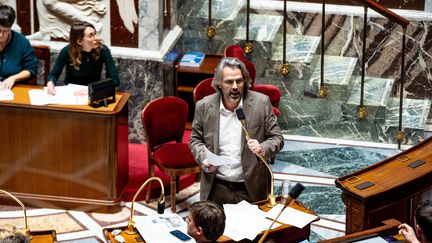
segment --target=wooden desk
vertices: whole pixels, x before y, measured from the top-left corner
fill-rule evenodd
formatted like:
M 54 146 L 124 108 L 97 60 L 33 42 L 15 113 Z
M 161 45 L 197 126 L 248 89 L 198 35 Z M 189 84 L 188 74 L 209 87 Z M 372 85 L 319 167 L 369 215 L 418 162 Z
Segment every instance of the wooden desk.
M 310 232 L 310 224 L 301 229 L 295 227 L 290 225 L 283 224 L 277 228 L 271 230 L 267 238 L 268 239 L 272 239 L 276 242 L 299 242 L 309 238 Z M 123 231 L 119 234 L 125 238 L 126 242 L 139 242 L 135 239 L 142 238 L 139 233 L 131 235 L 126 234 L 124 231 L 128 226 L 124 226 L 122 227 L 116 227 L 106 228 L 102 230 L 106 240 L 113 243 L 117 242 L 112 234 L 112 230 L 119 229 Z M 313 211 L 309 210 L 296 200 L 295 202 L 290 206 L 301 211 L 315 215 L 316 215 Z M 256 203 L 261 209 L 265 211 L 269 211 L 271 209 L 265 206 L 268 201 L 261 201 Z M 217 242 L 223 243 L 236 242 L 231 239 L 225 236 L 221 236 Z M 263 233 L 260 233 L 253 242 L 258 242 Z M 239 242 L 251 242 L 248 240 L 243 240 Z M 280 202 L 280 196 L 276 199 Z M 316 222 L 319 218 L 315 220 Z
M 193 119 L 195 105 L 193 101 L 193 91 L 196 85 L 201 81 L 205 79 L 213 76 L 216 68 L 222 58 L 222 55 L 206 54 L 204 60 L 199 67 L 187 67 L 181 66 L 177 63 L 175 66 L 175 74 L 174 78 L 176 86 L 176 96 L 181 98 L 185 100 L 188 104 L 188 120 L 190 123 Z M 182 58 L 180 56 L 179 60 Z
M 393 218 L 401 222 L 406 222 L 411 224 L 412 214 L 416 207 L 415 203 L 412 199 L 417 195 L 426 191 L 432 188 L 432 136 L 422 142 L 394 156 L 361 170 L 339 178 L 335 182 L 336 186 L 342 190 L 342 198 L 346 206 L 346 234 L 357 232 L 379 226 L 383 220 Z M 372 182 L 374 185 L 364 189 L 360 189 L 356 187 L 366 182 Z M 411 168 L 419 160 L 425 162 L 417 167 Z
M 382 222 L 382 226 L 359 232 L 339 237 L 321 241 L 318 242 L 321 243 L 334 243 L 353 242 L 367 239 L 379 236 L 381 237 L 396 236 L 395 238 L 403 242 L 404 238 L 402 235 L 395 235 L 398 234 L 398 226 L 402 223 L 394 219 L 390 219 Z
M 127 104 L 130 94 L 126 93 L 117 93 L 117 102 L 108 106 L 96 109 L 88 106 L 64 106 L 60 105 L 34 106 L 29 104 L 28 90 L 42 87 L 17 85 L 12 90 L 15 94 L 14 101 L 0 101 L 0 124 L 1 132 L 0 146 L 3 150 L 0 154 L 0 188 L 8 191 L 16 196 L 28 206 L 70 209 L 86 211 L 118 211 L 120 207 L 121 196 L 128 179 L 128 108 Z M 0 197 L 0 203 L 7 202 L 8 198 Z
M 271 239 L 275 242 L 299 242 L 304 240 L 309 239 L 310 233 L 310 224 L 306 225 L 304 228 L 300 229 L 294 226 L 283 224 L 277 228 L 270 230 L 267 240 Z M 294 201 L 290 206 L 291 207 L 304 212 L 315 215 L 317 214 L 308 209 L 298 201 Z M 266 200 L 255 203 L 264 211 L 269 211 L 271 208 L 266 207 L 267 200 Z M 217 241 L 223 243 L 227 243 L 236 242 L 231 239 L 225 236 L 221 236 Z M 264 233 L 260 233 L 254 240 L 253 242 L 258 242 L 263 234 Z M 248 240 L 242 240 L 241 242 L 251 242 Z M 277 199 L 278 203 L 280 200 L 280 196 Z M 318 217 L 314 222 L 319 220 Z

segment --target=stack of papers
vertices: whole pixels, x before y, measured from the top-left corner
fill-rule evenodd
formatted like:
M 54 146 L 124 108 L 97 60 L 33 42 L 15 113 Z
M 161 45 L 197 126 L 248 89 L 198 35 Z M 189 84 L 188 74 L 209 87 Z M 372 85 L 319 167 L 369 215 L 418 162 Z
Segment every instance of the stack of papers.
M 2 89 L 4 90 L 0 90 L 0 100 L 13 100 L 14 98 L 14 94 L 11 90 L 7 89 Z
M 60 104 L 63 105 L 88 105 L 88 95 L 83 95 L 79 96 L 75 95 L 76 92 L 83 91 L 87 91 L 89 87 L 81 85 L 69 84 L 65 86 L 59 86 L 55 87 L 56 93 L 55 95 L 51 95 L 47 93 L 47 88 L 44 86 L 44 90 L 36 89 L 30 90 L 28 91 L 31 105 L 35 105 Z
M 267 230 L 270 226 L 272 221 L 266 218 L 266 212 L 260 210 L 257 205 L 253 205 L 245 201 L 241 201 L 240 203 L 234 204 L 225 204 L 223 205 L 226 216 L 226 224 L 225 228 L 224 235 L 234 240 L 235 241 L 239 241 L 243 239 L 247 239 L 251 240 L 255 239 L 257 235 L 263 231 Z M 281 224 L 275 223 L 272 228 L 277 228 Z
M 284 205 L 278 204 L 269 211 L 267 212 L 262 211 L 257 205 L 253 205 L 245 201 L 242 201 L 237 204 L 223 204 L 226 216 L 226 225 L 224 235 L 236 241 L 239 241 L 243 239 L 247 239 L 251 240 L 255 239 L 258 234 L 266 230 L 270 227 L 272 221 L 279 213 L 282 209 Z M 287 206 L 282 213 L 273 225 L 271 230 L 280 226 L 279 222 L 301 228 L 310 223 L 318 217 Z
M 186 234 L 187 230 L 187 226 L 186 223 L 179 215 L 171 213 L 172 214 L 160 214 L 145 216 L 135 216 L 134 218 L 136 225 L 138 231 L 145 241 L 147 243 L 159 243 L 164 242 L 177 243 L 184 242 L 172 235 L 169 231 L 179 230 Z M 191 239 L 186 242 L 190 243 L 195 242 L 192 237 Z
M 294 226 L 298 228 L 302 228 L 314 220 L 318 218 L 317 216 L 303 212 L 299 210 L 290 207 L 286 207 L 284 211 L 282 213 L 277 220 L 278 221 L 282 223 L 287 224 Z M 279 213 L 282 209 L 284 205 L 278 204 L 277 205 L 267 212 L 267 217 L 273 220 Z

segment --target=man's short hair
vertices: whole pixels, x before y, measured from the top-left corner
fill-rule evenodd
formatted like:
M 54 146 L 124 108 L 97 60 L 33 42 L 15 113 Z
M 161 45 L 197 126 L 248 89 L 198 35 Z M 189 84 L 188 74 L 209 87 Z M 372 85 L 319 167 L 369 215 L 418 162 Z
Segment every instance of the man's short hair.
M 215 241 L 223 234 L 225 227 L 225 221 L 226 217 L 223 209 L 217 204 L 213 202 L 209 201 L 202 201 L 193 203 L 189 207 L 189 211 L 193 221 L 196 227 L 200 227 L 203 231 L 205 238 L 210 241 Z
M 10 28 L 13 24 L 15 20 L 16 16 L 15 10 L 12 7 L 8 5 L 1 5 L 0 8 L 0 25 L 6 27 Z
M 416 210 L 416 215 L 415 213 L 416 221 L 416 222 L 422 230 L 423 234 L 429 242 L 432 242 L 432 206 L 431 201 L 427 200 L 419 204 L 419 206 Z
M 30 242 L 28 238 L 28 237 L 21 235 L 12 235 L 14 236 L 9 236 L 5 238 L 0 240 L 0 243 L 28 243 Z
M 249 89 L 252 82 L 252 80 L 249 73 L 244 64 L 240 59 L 231 57 L 224 57 L 220 62 L 217 67 L 215 71 L 215 73 L 211 86 L 218 92 L 222 91 L 219 89 L 218 84 L 222 82 L 223 76 L 223 71 L 225 67 L 229 67 L 233 69 L 236 68 L 240 69 L 242 73 L 245 85 L 244 90 L 244 94 L 246 94 L 248 89 Z
M 28 243 L 29 239 L 25 236 L 25 230 L 19 228 L 14 225 L 10 225 L 8 224 L 6 225 L 1 225 L 0 228 L 0 243 Z

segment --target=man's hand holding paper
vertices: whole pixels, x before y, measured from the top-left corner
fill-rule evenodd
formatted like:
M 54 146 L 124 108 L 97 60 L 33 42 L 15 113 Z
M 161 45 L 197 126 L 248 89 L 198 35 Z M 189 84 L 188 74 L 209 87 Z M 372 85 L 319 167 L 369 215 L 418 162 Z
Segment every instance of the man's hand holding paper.
M 234 161 L 232 158 L 224 156 L 219 156 L 213 153 L 205 147 L 205 154 L 207 159 L 207 163 L 214 166 L 218 166 L 227 165 L 235 163 L 235 159 Z

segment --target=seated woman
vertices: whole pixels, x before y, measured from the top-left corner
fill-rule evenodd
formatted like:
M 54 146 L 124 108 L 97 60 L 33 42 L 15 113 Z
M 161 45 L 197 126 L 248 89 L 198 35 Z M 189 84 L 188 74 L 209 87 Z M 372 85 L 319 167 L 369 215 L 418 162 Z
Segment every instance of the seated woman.
M 66 72 L 64 84 L 70 84 L 87 85 L 90 83 L 98 81 L 101 79 L 102 67 L 104 63 L 106 67 L 106 77 L 111 78 L 117 87 L 119 84 L 119 76 L 110 52 L 107 46 L 102 44 L 96 37 L 96 31 L 93 25 L 89 23 L 81 21 L 76 21 L 71 27 L 69 45 L 65 46 L 60 52 L 52 69 L 48 77 L 49 82 L 47 83 L 48 93 L 55 95 L 55 85 L 64 67 L 66 67 Z
M 0 8 L 0 89 L 11 89 L 16 82 L 24 81 L 29 79 L 37 73 L 37 59 L 30 43 L 23 34 L 10 30 L 15 20 L 16 16 L 15 10 L 11 7 L 7 5 L 2 5 Z

